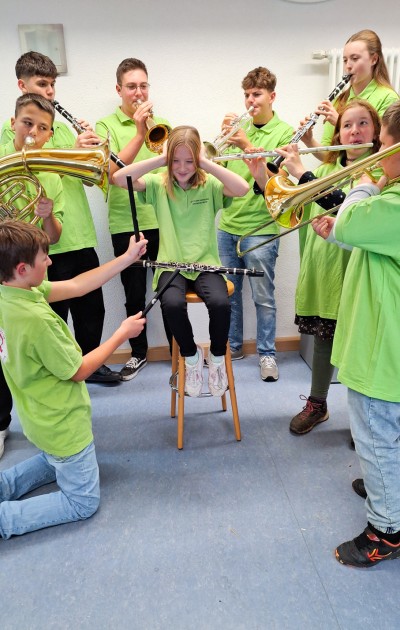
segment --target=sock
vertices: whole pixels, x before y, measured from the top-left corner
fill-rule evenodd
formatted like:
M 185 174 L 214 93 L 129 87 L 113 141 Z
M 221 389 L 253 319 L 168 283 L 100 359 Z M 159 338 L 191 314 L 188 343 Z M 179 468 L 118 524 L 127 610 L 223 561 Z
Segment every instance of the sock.
M 199 354 L 197 350 L 196 353 L 194 356 L 185 357 L 185 363 L 190 366 L 195 366 L 199 359 Z
M 211 361 L 215 364 L 220 365 L 222 364 L 224 360 L 224 356 L 222 355 L 218 356 L 214 356 L 210 351 L 210 357 Z
M 387 534 L 377 529 L 372 525 L 368 521 L 368 526 L 373 533 L 380 539 L 383 539 L 393 545 L 396 545 L 400 543 L 400 531 L 389 534 Z
M 326 399 L 320 398 L 315 397 L 310 395 L 309 398 L 310 401 L 314 403 L 316 403 L 320 405 L 326 404 Z

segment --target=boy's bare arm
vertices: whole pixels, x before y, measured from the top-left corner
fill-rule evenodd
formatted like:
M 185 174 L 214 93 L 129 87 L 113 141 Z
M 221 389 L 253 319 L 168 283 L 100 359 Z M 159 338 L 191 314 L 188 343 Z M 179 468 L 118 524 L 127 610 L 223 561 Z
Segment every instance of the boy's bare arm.
M 56 282 L 52 282 L 50 292 L 47 298 L 49 302 L 53 302 L 80 296 L 84 295 L 98 288 L 140 258 L 146 251 L 147 240 L 145 240 L 141 232 L 141 239 L 137 244 L 134 236 L 131 237 L 129 246 L 126 252 L 122 255 L 104 264 L 99 267 L 79 275 L 69 280 Z
M 43 230 L 47 233 L 50 239 L 50 243 L 53 244 L 57 243 L 59 241 L 62 231 L 62 225 L 54 215 L 53 212 L 53 200 L 49 199 L 45 197 L 40 198 L 35 210 L 35 214 L 42 219 L 42 226 Z
M 123 343 L 128 339 L 139 335 L 146 323 L 146 319 L 141 317 L 141 312 L 133 316 L 129 317 L 122 322 L 120 326 L 108 340 L 89 353 L 83 356 L 82 364 L 71 380 L 76 381 L 82 381 L 86 379 L 102 365 L 106 362 L 109 356 Z

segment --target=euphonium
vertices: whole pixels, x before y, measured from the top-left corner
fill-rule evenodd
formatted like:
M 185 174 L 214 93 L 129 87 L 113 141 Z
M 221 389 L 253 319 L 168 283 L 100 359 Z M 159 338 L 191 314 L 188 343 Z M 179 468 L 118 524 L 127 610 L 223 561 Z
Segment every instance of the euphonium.
M 232 122 L 229 130 L 224 130 L 211 142 L 206 141 L 204 144 L 206 151 L 207 157 L 211 159 L 222 154 L 227 149 L 230 144 L 229 140 L 238 130 L 248 124 L 251 120 L 254 107 L 250 106 L 248 110 L 240 116 L 236 117 Z
M 264 195 L 268 212 L 272 218 L 239 238 L 237 245 L 237 252 L 240 258 L 250 251 L 270 242 L 306 225 L 312 220 L 301 223 L 304 205 L 315 202 L 320 198 L 351 183 L 360 178 L 362 174 L 366 173 L 370 176 L 372 171 L 378 168 L 380 159 L 388 157 L 400 151 L 400 142 L 371 155 L 325 177 L 297 186 L 287 177 L 278 175 L 269 179 L 266 185 Z M 273 236 L 251 248 L 244 251 L 240 250 L 241 242 L 247 237 L 265 228 L 274 222 L 288 229 L 283 233 Z M 337 208 L 333 208 L 319 215 L 333 213 Z M 397 179 L 388 182 L 388 186 L 394 183 Z
M 168 137 L 171 131 L 171 127 L 163 123 L 156 123 L 150 116 L 146 119 L 145 123 L 148 130 L 145 136 L 145 143 L 147 147 L 150 151 L 158 154 L 162 153 L 164 143 L 168 140 Z M 136 100 L 136 106 L 138 107 L 142 104 L 142 100 Z
M 0 221 L 9 218 L 29 221 L 35 224 L 39 219 L 33 214 L 37 202 L 45 193 L 39 181 L 32 171 L 39 172 L 44 171 L 76 177 L 88 184 L 99 186 L 103 191 L 107 189 L 108 180 L 109 151 L 107 142 L 94 148 L 86 149 L 41 149 L 25 150 L 0 158 Z

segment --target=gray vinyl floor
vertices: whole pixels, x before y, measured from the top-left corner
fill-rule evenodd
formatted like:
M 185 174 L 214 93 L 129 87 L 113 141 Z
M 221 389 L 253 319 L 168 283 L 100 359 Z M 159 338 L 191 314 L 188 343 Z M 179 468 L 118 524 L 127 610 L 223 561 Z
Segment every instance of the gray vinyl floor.
M 298 395 L 309 393 L 310 370 L 296 352 L 279 354 L 280 380 L 273 384 L 260 381 L 256 355 L 234 363 L 234 369 L 242 432 L 240 444 L 234 438 L 230 408 L 223 414 L 218 399 L 186 399 L 185 444 L 183 452 L 176 449 L 176 421 L 169 418 L 169 363 L 150 363 L 134 380 L 114 387 L 90 385 L 95 439 L 101 474 L 102 494 L 100 511 L 88 521 L 48 529 L 0 542 L 0 626 L 2 630 L 19 629 L 245 630 L 266 629 L 396 629 L 400 627 L 400 561 L 385 562 L 367 571 L 342 567 L 333 556 L 334 546 L 359 534 L 366 524 L 362 500 L 352 490 L 350 482 L 360 474 L 356 454 L 350 449 L 345 387 L 332 384 L 329 397 L 330 420 L 303 437 L 292 436 L 288 430 L 289 419 L 303 407 Z M 15 415 L 0 468 L 4 469 L 36 452 L 26 440 Z

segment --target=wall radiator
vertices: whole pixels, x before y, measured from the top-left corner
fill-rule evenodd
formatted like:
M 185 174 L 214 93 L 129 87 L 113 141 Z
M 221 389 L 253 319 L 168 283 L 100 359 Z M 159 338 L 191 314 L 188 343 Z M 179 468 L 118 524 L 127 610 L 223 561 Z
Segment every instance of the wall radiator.
M 333 86 L 332 89 L 340 80 L 343 75 L 343 49 L 332 49 L 326 51 L 322 50 L 313 52 L 312 57 L 314 59 L 327 59 L 329 64 L 329 86 Z M 387 66 L 391 83 L 396 92 L 400 94 L 400 49 L 394 48 L 383 49 L 384 58 Z

